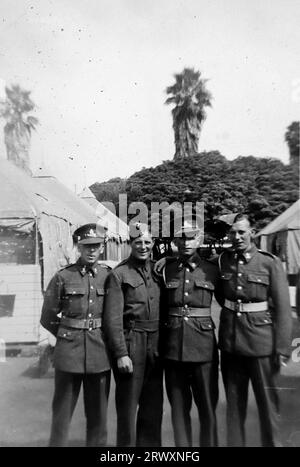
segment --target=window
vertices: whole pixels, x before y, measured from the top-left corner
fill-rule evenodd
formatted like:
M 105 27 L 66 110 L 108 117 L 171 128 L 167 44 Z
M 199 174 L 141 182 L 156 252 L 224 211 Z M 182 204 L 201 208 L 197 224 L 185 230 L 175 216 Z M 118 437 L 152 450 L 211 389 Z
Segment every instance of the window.
M 35 264 L 35 232 L 33 231 L 29 233 L 20 232 L 6 227 L 0 227 L 0 264 L 5 264 L 9 263 L 18 264 Z

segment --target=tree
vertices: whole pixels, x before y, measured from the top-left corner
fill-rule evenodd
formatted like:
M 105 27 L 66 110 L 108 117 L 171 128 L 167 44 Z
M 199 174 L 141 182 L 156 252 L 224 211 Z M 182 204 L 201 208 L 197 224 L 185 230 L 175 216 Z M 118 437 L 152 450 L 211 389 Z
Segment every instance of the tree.
M 166 89 L 166 93 L 171 96 L 164 102 L 167 104 L 176 104 L 172 111 L 173 125 L 175 140 L 175 152 L 174 159 L 180 159 L 197 154 L 198 150 L 198 146 L 202 123 L 206 117 L 205 107 L 211 106 L 211 101 L 212 97 L 210 93 L 206 88 L 206 84 L 207 80 L 201 78 L 201 73 L 190 68 L 185 68 L 182 73 L 174 75 L 176 81 L 174 85 L 170 86 Z
M 298 121 L 293 121 L 287 128 L 287 130 L 285 134 L 285 140 L 287 143 L 289 148 L 290 156 L 290 164 L 295 164 L 299 167 L 300 145 L 299 141 L 300 139 L 300 122 Z
M 215 220 L 222 215 L 236 213 L 242 211 L 248 213 L 253 220 L 257 231 L 261 229 L 295 202 L 299 197 L 299 171 L 295 169 L 293 165 L 285 165 L 280 160 L 269 158 L 257 158 L 253 156 L 241 156 L 233 160 L 228 160 L 217 151 L 199 153 L 198 155 L 190 156 L 188 165 L 185 159 L 166 161 L 155 167 L 140 170 L 127 179 L 125 188 L 128 198 L 128 203 L 139 201 L 146 203 L 149 213 L 151 213 L 151 202 L 163 203 L 184 202 L 204 202 L 205 230 L 205 242 L 210 242 L 214 237 L 217 242 L 221 229 L 215 225 Z
M 4 118 L 5 122 L 4 131 L 4 138 L 7 154 L 7 159 L 12 161 L 16 165 L 20 167 L 27 172 L 30 173 L 29 150 L 32 130 L 35 130 L 38 120 L 33 116 L 27 114 L 35 109 L 35 105 L 30 96 L 31 92 L 23 89 L 18 85 L 13 85 L 5 88 L 6 94 L 6 99 L 2 104 L 0 111 L 0 116 Z
M 118 213 L 119 205 L 119 194 L 126 194 L 126 180 L 119 177 L 117 177 L 101 183 L 96 182 L 89 187 L 96 198 L 100 203 L 110 202 L 114 204 L 115 209 L 114 213 Z M 109 205 L 106 206 L 110 209 Z

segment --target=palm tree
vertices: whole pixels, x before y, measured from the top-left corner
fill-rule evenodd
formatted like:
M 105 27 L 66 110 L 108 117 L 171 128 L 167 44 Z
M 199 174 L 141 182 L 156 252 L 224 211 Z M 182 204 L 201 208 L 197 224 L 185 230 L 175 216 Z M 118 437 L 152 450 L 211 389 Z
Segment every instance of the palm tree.
M 176 81 L 174 85 L 167 87 L 166 93 L 172 97 L 167 97 L 166 104 L 176 104 L 172 110 L 174 134 L 175 136 L 175 152 L 174 159 L 179 159 L 193 155 L 198 153 L 198 146 L 202 123 L 206 117 L 205 107 L 211 106 L 211 101 L 212 97 L 210 92 L 206 89 L 206 84 L 207 80 L 201 78 L 201 73 L 190 68 L 185 68 L 182 73 L 174 75 Z
M 6 99 L 1 105 L 0 114 L 5 120 L 4 133 L 4 138 L 7 154 L 7 159 L 23 169 L 30 174 L 29 159 L 29 150 L 32 130 L 35 130 L 36 126 L 38 123 L 38 119 L 32 116 L 27 114 L 36 108 L 30 97 L 30 91 L 25 91 L 18 85 L 13 85 L 10 87 L 5 87 Z
M 285 140 L 287 143 L 289 148 L 290 156 L 290 164 L 295 164 L 299 165 L 300 147 L 299 140 L 300 142 L 300 122 L 298 121 L 293 121 L 287 128 L 287 130 L 285 134 Z

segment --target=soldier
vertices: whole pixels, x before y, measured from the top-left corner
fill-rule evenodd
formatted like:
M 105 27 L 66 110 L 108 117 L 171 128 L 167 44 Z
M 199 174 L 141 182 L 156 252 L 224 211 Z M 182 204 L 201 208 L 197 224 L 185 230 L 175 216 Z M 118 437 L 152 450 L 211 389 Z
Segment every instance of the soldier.
M 110 383 L 110 366 L 101 330 L 101 321 L 104 296 L 104 288 L 109 268 L 103 264 L 98 264 L 99 255 L 103 252 L 104 242 L 104 234 L 99 234 L 97 224 L 87 224 L 76 230 L 73 237 L 77 242 L 80 256 L 76 263 L 68 266 L 56 273 L 47 288 L 41 316 L 41 324 L 57 338 L 54 354 L 55 380 L 55 390 L 52 407 L 53 412 L 50 442 L 50 446 L 67 446 L 69 427 L 74 409 L 78 400 L 81 384 L 83 384 L 85 413 L 87 420 L 86 446 L 105 446 L 107 437 L 106 424 L 107 407 Z
M 221 349 L 221 367 L 227 400 L 227 437 L 229 446 L 245 446 L 245 424 L 247 405 L 248 385 L 251 380 L 258 408 L 260 421 L 262 445 L 266 447 L 279 446 L 278 431 L 278 422 L 279 408 L 276 387 L 276 378 L 281 364 L 290 353 L 291 329 L 291 314 L 287 281 L 281 262 L 278 258 L 267 252 L 258 250 L 253 242 L 254 232 L 247 216 L 239 213 L 235 218 L 229 234 L 233 249 L 222 253 L 218 259 L 221 276 L 216 292 L 216 297 L 222 307 L 219 331 L 219 345 Z
M 200 439 L 200 446 L 212 447 L 217 445 L 217 427 L 215 411 L 218 399 L 218 353 L 214 330 L 215 326 L 211 317 L 211 302 L 218 275 L 218 269 L 216 265 L 199 257 L 197 250 L 200 244 L 201 231 L 185 221 L 182 228 L 175 233 L 175 242 L 179 255 L 176 259 L 168 258 L 163 272 L 165 283 L 165 294 L 163 312 L 163 319 L 165 326 L 162 337 L 163 354 L 165 361 L 165 379 L 168 398 L 171 405 L 175 443 L 177 447 L 192 447 L 192 434 L 190 413 L 193 395 L 201 422 Z
M 104 328 L 113 361 L 113 368 L 116 384 L 117 436 L 117 446 L 161 446 L 161 431 L 163 396 L 162 367 L 158 357 L 158 340 L 160 296 L 160 285 L 153 273 L 153 263 L 150 259 L 153 243 L 152 238 L 145 224 L 133 224 L 131 228 L 130 236 L 131 242 L 131 256 L 119 264 L 110 274 L 108 278 L 104 314 Z

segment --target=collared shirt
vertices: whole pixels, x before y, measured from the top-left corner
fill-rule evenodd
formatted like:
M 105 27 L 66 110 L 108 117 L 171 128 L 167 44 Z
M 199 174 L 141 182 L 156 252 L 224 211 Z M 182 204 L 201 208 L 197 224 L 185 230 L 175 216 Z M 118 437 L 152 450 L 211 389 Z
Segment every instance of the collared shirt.
M 76 329 L 63 325 L 58 314 L 68 318 L 89 320 L 102 318 L 102 314 L 105 290 L 105 283 L 109 268 L 102 264 L 97 263 L 91 267 L 84 265 L 80 258 L 75 264 L 71 265 L 56 273 L 47 288 L 45 295 L 41 318 L 41 324 L 57 338 L 54 354 L 54 367 L 61 370 L 78 373 L 93 373 L 107 370 L 110 366 L 102 336 L 101 328 L 91 329 Z
M 216 298 L 223 308 L 220 316 L 219 343 L 221 349 L 228 352 L 232 352 L 247 356 L 267 356 L 275 352 L 284 355 L 289 355 L 290 351 L 291 329 L 291 313 L 288 286 L 286 276 L 279 258 L 257 249 L 254 243 L 246 253 L 240 253 L 230 250 L 221 254 L 219 259 L 220 277 L 216 291 Z M 224 307 L 225 299 L 235 302 L 248 303 L 254 303 L 267 302 L 269 306 L 267 311 L 246 312 L 232 311 Z
M 111 351 L 114 358 L 119 358 L 128 354 L 128 349 L 126 343 L 126 338 L 128 333 L 134 330 L 136 322 L 141 320 L 145 320 L 153 322 L 157 321 L 157 332 L 158 326 L 160 306 L 160 284 L 153 272 L 153 261 L 148 261 L 143 264 L 131 256 L 116 267 L 109 275 L 107 283 L 107 294 L 105 300 L 105 304 L 103 322 L 105 334 L 108 338 L 108 343 Z
M 204 317 L 188 317 L 188 308 L 206 309 L 210 308 L 213 294 L 218 276 L 218 269 L 216 265 L 208 261 L 201 259 L 197 253 L 185 262 L 179 258 L 167 262 L 164 275 L 165 283 L 165 293 L 163 309 L 164 332 L 162 338 L 163 355 L 166 359 L 195 362 L 211 361 L 214 357 L 216 348 L 216 344 L 214 332 L 214 324 L 210 316 Z M 182 316 L 171 316 L 170 309 L 177 309 L 177 313 L 182 314 Z

